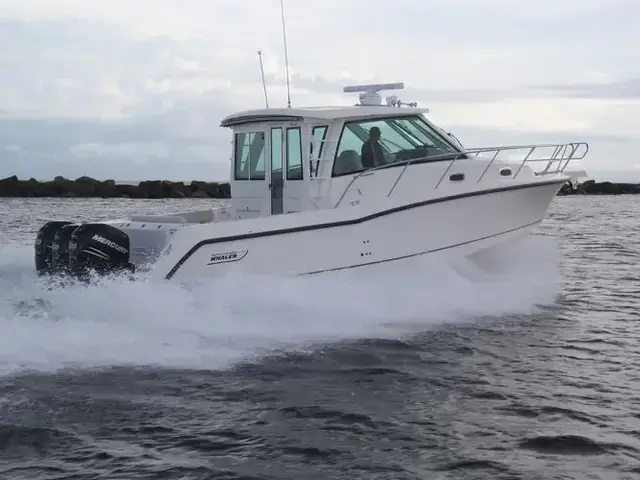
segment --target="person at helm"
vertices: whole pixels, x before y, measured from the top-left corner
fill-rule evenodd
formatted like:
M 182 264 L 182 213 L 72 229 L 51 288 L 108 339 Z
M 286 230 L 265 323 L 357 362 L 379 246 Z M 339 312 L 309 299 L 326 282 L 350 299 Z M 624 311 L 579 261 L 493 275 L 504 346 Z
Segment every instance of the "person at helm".
M 385 159 L 384 152 L 380 143 L 379 142 L 381 135 L 380 127 L 374 126 L 369 130 L 370 138 L 365 142 L 363 144 L 361 148 L 361 154 L 362 164 L 365 169 L 376 167 L 385 163 Z

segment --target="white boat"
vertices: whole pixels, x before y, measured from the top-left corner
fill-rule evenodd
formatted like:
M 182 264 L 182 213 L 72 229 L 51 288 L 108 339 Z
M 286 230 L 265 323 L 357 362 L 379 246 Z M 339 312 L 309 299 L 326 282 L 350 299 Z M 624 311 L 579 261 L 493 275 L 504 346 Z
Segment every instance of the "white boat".
M 531 145 L 468 149 L 425 116 L 429 110 L 399 101 L 395 95 L 382 100 L 381 90 L 404 88 L 402 83 L 345 87 L 344 92 L 361 92 L 358 105 L 320 108 L 267 108 L 236 113 L 223 119 L 221 126 L 233 132 L 230 205 L 199 211 L 159 216 L 141 215 L 98 223 L 49 222 L 39 231 L 36 243 L 36 268 L 41 274 L 62 271 L 78 274 L 92 270 L 102 273 L 124 270 L 146 271 L 150 277 L 178 282 L 224 274 L 231 271 L 301 275 L 401 262 L 410 263 L 420 256 L 432 254 L 471 255 L 528 235 L 544 218 L 552 200 L 569 177 L 563 173 L 570 161 L 583 158 L 589 150 L 586 143 Z M 371 147 L 370 134 L 375 126 L 381 134 L 378 146 Z M 373 150 L 378 154 L 371 164 Z M 542 164 L 542 171 L 532 168 Z

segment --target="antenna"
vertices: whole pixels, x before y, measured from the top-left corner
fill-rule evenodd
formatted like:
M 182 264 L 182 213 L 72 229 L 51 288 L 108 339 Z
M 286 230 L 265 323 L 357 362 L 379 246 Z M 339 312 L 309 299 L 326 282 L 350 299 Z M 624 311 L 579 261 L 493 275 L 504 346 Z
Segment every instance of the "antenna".
M 284 4 L 284 0 L 281 0 L 281 10 L 282 24 L 284 45 L 285 65 L 286 76 L 287 88 L 287 107 L 291 109 L 290 79 L 289 74 L 289 68 L 287 46 L 286 29 L 285 25 Z
M 265 79 L 263 64 L 262 58 L 262 54 L 261 50 L 258 50 L 258 54 L 260 65 L 262 79 L 264 94 L 265 98 L 266 108 L 269 108 L 268 98 Z

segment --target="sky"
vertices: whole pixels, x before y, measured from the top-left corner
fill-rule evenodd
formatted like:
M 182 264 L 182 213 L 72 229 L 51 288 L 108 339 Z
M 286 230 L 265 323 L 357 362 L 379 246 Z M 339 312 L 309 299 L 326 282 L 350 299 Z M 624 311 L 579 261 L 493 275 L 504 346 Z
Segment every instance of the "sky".
M 219 126 L 222 117 L 239 110 L 265 106 L 257 50 L 262 50 L 271 106 L 287 106 L 280 0 L 0 0 L 0 177 L 49 179 L 59 174 L 73 179 L 84 174 L 102 179 L 228 180 L 231 131 Z M 397 96 L 430 109 L 429 118 L 457 136 L 466 147 L 585 141 L 591 146 L 588 156 L 573 168 L 584 168 L 595 180 L 640 181 L 640 28 L 640 0 L 367 0 L 285 0 L 293 106 L 354 104 L 358 97 L 341 92 L 345 84 L 404 81 L 406 88 Z

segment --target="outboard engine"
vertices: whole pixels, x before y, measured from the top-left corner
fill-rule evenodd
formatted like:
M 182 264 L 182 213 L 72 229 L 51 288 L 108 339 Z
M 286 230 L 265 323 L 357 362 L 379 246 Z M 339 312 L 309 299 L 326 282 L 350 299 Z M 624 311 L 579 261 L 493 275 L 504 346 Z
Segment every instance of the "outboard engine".
M 130 239 L 126 233 L 110 225 L 101 223 L 85 223 L 77 227 L 71 234 L 68 246 L 69 270 L 72 275 L 79 277 L 84 277 L 93 271 L 100 275 L 123 272 L 123 271 L 134 272 L 136 267 L 130 262 Z
M 69 272 L 69 243 L 73 232 L 78 228 L 80 224 L 70 223 L 58 230 L 54 237 L 52 247 L 52 260 L 53 268 L 56 273 L 63 273 L 65 274 Z
M 53 262 L 53 245 L 56 234 L 65 226 L 72 224 L 72 222 L 66 221 L 49 221 L 41 227 L 37 234 L 35 242 L 35 264 L 38 275 L 43 275 L 55 273 L 55 268 Z

